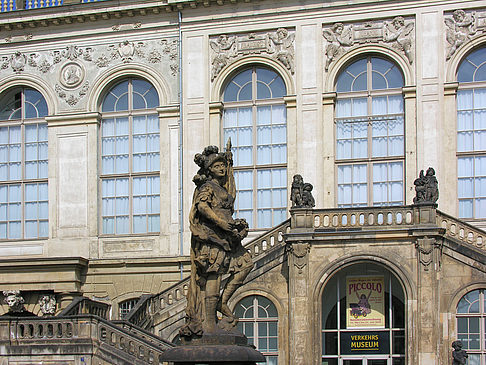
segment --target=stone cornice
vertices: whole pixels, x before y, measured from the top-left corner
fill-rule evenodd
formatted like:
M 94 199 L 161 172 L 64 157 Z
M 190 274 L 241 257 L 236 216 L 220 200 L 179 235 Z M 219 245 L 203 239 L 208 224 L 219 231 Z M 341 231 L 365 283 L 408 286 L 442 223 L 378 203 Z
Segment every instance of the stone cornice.
M 67 0 L 60 6 L 35 9 L 13 11 L 0 13 L 0 31 L 8 31 L 69 24 L 90 22 L 100 20 L 128 18 L 136 19 L 148 15 L 169 13 L 201 7 L 218 6 L 229 4 L 259 2 L 264 0 L 169 0 L 155 1 L 123 0 L 99 1 L 87 3 L 75 2 L 71 0 Z

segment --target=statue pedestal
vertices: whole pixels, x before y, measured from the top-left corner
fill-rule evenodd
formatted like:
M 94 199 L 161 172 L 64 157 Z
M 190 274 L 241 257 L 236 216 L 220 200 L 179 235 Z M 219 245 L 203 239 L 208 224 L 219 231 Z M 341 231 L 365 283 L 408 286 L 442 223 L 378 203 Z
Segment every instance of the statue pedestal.
M 205 334 L 200 337 L 194 338 L 184 344 L 165 351 L 159 360 L 175 363 L 176 365 L 216 364 L 254 365 L 258 362 L 266 362 L 265 357 L 251 346 L 248 344 L 246 336 L 237 332 L 228 332 L 220 330 L 216 332 Z

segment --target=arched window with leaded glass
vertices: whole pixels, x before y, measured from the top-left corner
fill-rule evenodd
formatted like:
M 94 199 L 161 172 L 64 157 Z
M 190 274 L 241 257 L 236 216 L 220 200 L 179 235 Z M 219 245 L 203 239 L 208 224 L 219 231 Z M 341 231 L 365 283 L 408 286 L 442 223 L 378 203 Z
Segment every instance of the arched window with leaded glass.
M 145 80 L 130 78 L 120 82 L 111 88 L 105 95 L 101 105 L 102 116 L 101 129 L 101 188 L 102 196 L 101 225 L 103 234 L 132 234 L 155 233 L 160 231 L 160 137 L 159 119 L 156 109 L 159 105 L 159 95 L 153 86 Z
M 402 93 L 404 78 L 397 65 L 383 58 L 370 56 L 350 63 L 338 76 L 336 83 L 337 98 L 335 112 L 336 136 L 337 203 L 339 207 L 394 205 L 402 205 L 404 201 L 404 161 L 405 157 L 404 112 L 404 99 Z
M 235 205 L 235 215 L 247 220 L 251 228 L 266 228 L 274 226 L 286 219 L 287 197 L 287 143 L 286 110 L 284 99 L 286 88 L 282 78 L 275 72 L 269 69 L 261 67 L 253 67 L 236 74 L 227 84 L 223 93 L 224 108 L 223 123 L 223 145 L 230 136 L 233 147 L 236 185 L 238 190 Z
M 457 146 L 458 168 L 458 190 L 459 218 L 486 218 L 486 46 L 471 52 L 461 63 L 457 72 L 457 78 L 459 85 L 457 96 Z
M 278 365 L 278 316 L 276 307 L 269 299 L 262 296 L 247 296 L 236 305 L 234 312 L 239 319 L 237 327 L 240 332 L 244 333 L 248 339 L 248 343 L 254 345 L 266 358 L 267 364 Z
M 457 339 L 462 341 L 463 347 L 468 352 L 468 364 L 473 365 L 486 365 L 486 306 L 484 289 L 479 289 L 470 292 L 462 297 L 457 306 L 456 316 L 457 324 Z
M 0 111 L 0 239 L 21 239 L 48 238 L 48 139 L 47 124 L 44 119 L 48 114 L 48 109 L 46 101 L 40 92 L 31 88 L 22 88 L 18 87 L 5 92 L 0 98 L 2 107 Z

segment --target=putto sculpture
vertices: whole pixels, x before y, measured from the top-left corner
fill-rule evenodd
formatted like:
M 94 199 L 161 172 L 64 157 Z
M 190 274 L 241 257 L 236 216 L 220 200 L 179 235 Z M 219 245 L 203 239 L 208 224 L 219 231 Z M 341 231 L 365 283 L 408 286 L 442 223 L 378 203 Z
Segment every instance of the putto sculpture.
M 190 284 L 187 296 L 186 323 L 179 333 L 186 338 L 192 338 L 233 328 L 238 322 L 227 305 L 228 301 L 237 288 L 241 286 L 244 280 L 253 267 L 252 257 L 243 247 L 240 241 L 248 235 L 248 223 L 243 219 L 233 219 L 234 203 L 236 192 L 233 170 L 233 164 L 230 139 L 228 142 L 226 152 L 220 153 L 217 146 L 207 146 L 201 154 L 197 154 L 194 160 L 200 169 L 193 179 L 196 186 L 193 197 L 192 207 L 189 215 L 191 234 L 191 271 Z M 222 277 L 229 274 L 222 292 L 220 292 Z M 217 310 L 222 314 L 222 319 L 218 321 Z
M 435 204 L 439 197 L 438 183 L 437 179 L 435 175 L 435 170 L 430 166 L 424 176 L 424 170 L 420 170 L 419 176 L 414 182 L 416 192 L 416 196 L 413 200 L 414 204 Z
M 313 186 L 309 183 L 304 183 L 302 176 L 300 174 L 296 174 L 293 178 L 291 189 L 291 194 L 290 199 L 292 203 L 292 208 L 313 208 L 315 205 L 315 200 L 312 194 Z
M 453 365 L 464 365 L 466 364 L 466 360 L 468 356 L 466 351 L 462 349 L 463 345 L 461 341 L 457 340 L 452 342 L 453 352 L 452 351 L 453 361 Z

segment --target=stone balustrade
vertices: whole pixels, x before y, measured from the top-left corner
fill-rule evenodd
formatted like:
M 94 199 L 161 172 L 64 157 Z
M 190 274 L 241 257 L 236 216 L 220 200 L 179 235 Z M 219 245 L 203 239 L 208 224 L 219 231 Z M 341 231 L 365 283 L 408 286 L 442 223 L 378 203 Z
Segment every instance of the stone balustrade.
M 185 305 L 187 290 L 188 292 L 189 278 L 185 278 L 157 295 L 141 298 L 141 300 L 128 315 L 126 318 L 129 322 L 133 323 L 143 328 L 148 329 L 153 325 L 148 319 L 153 317 L 155 313 L 162 314 L 179 305 Z M 249 242 L 245 247 L 250 253 L 254 260 L 257 260 L 259 256 L 284 244 L 283 235 L 288 232 L 290 225 L 290 219 L 286 221 Z
M 352 230 L 357 229 L 361 230 L 366 229 L 383 229 L 405 227 L 410 227 L 419 224 L 435 225 L 436 205 L 426 205 L 414 206 L 397 206 L 375 207 L 347 208 L 323 209 L 291 209 L 292 220 L 291 229 L 314 229 L 318 231 Z
M 104 319 L 108 319 L 110 305 L 106 303 L 98 302 L 85 297 L 77 297 L 73 299 L 70 305 L 60 312 L 58 316 L 68 316 L 84 314 L 90 314 L 95 315 Z
M 486 232 L 465 222 L 459 220 L 442 212 L 438 211 L 437 214 L 437 225 L 445 230 L 445 234 L 446 236 L 462 242 L 463 243 L 472 245 L 482 250 L 486 250 L 486 248 L 484 245 L 486 237 Z
M 134 364 L 163 364 L 158 357 L 167 349 L 173 347 L 172 344 L 156 337 L 129 324 L 120 326 L 92 315 L 81 315 L 67 318 L 55 317 L 46 318 L 38 317 L 23 318 L 19 317 L 5 317 L 0 319 L 0 344 L 10 344 L 6 347 L 10 353 L 10 358 L 14 359 L 16 355 L 20 356 L 30 352 L 30 348 L 40 345 L 48 352 L 31 353 L 31 356 L 41 356 L 44 361 L 47 355 L 53 355 L 52 349 L 56 349 L 55 354 L 67 354 L 79 351 L 82 345 L 86 355 L 104 352 L 113 359 L 121 358 Z

